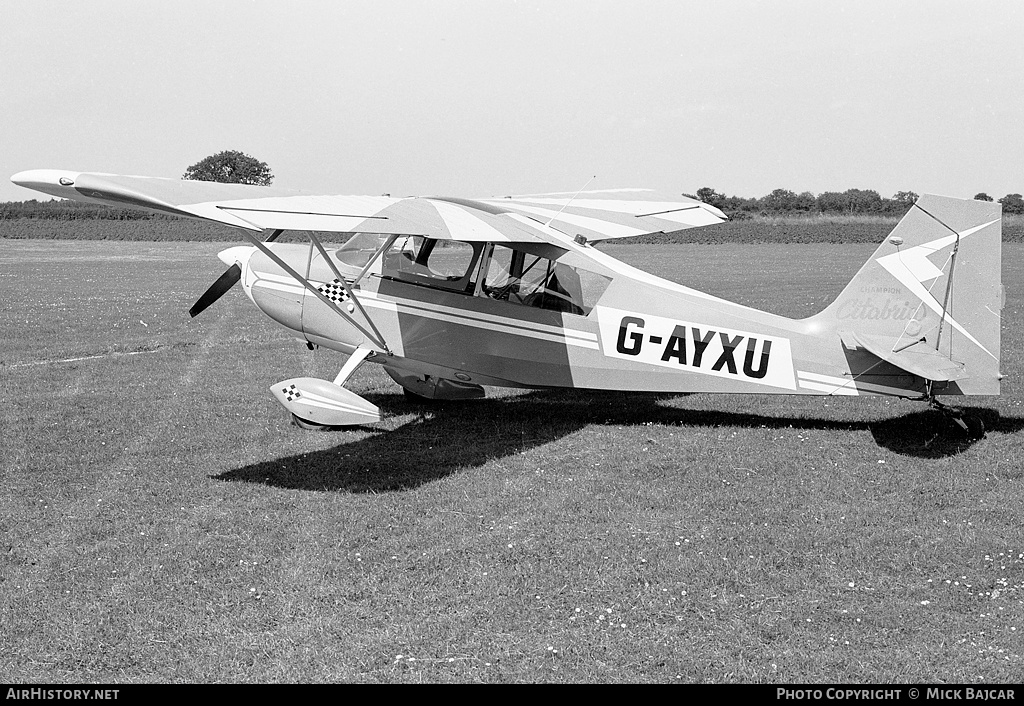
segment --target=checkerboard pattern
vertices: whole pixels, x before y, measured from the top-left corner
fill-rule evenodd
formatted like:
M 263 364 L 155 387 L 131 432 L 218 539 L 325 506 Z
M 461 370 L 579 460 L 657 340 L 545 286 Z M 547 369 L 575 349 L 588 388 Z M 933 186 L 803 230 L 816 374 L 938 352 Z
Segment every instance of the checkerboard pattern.
M 333 301 L 342 302 L 347 301 L 349 297 L 343 286 L 338 279 L 336 279 L 331 282 L 322 284 L 317 290 Z

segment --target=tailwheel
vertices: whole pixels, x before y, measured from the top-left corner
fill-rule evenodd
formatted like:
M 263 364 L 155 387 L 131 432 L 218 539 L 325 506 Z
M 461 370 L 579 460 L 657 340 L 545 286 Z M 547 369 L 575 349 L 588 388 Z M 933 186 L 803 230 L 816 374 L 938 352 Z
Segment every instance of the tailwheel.
M 973 440 L 975 440 L 983 438 L 985 434 L 985 428 L 983 420 L 979 417 L 972 415 L 966 415 L 962 418 L 966 424 L 968 437 Z
M 983 421 L 978 416 L 960 413 L 954 410 L 949 410 L 948 414 L 951 420 L 962 433 L 972 440 L 977 440 L 983 438 L 985 434 L 985 429 Z
M 956 427 L 962 434 L 972 441 L 982 439 L 985 434 L 985 428 L 983 420 L 979 417 L 945 405 L 933 397 L 929 401 L 930 406 L 945 415 Z

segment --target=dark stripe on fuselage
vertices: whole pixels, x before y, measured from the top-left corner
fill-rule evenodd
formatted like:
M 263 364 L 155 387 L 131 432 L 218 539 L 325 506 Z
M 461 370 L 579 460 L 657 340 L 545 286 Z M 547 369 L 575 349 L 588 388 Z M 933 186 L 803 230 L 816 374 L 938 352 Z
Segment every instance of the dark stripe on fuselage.
M 541 324 L 563 328 L 562 314 L 512 303 L 439 290 L 386 279 L 381 279 L 377 295 L 422 305 L 425 311 L 421 314 L 399 301 L 397 317 L 405 357 L 469 372 L 504 379 L 527 386 L 570 386 L 572 382 L 566 343 L 528 336 L 530 323 Z M 464 324 L 439 320 L 429 315 L 431 305 L 452 307 L 466 312 L 467 319 L 475 312 L 510 318 L 512 322 L 497 324 L 478 319 Z M 514 326 L 517 320 L 523 334 L 494 330 L 495 326 Z

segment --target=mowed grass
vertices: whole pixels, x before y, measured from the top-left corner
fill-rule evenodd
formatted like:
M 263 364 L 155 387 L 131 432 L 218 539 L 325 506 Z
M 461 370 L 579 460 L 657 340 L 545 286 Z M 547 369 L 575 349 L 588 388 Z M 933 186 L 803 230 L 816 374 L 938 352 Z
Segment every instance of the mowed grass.
M 185 311 L 222 270 L 215 244 L 0 241 L 2 428 L 0 439 L 0 672 L 8 682 L 450 682 L 1018 682 L 1024 670 L 1024 485 L 1020 380 L 1024 361 L 1024 246 L 1004 247 L 1004 396 L 966 400 L 985 420 L 990 433 L 973 445 L 948 434 L 949 427 L 922 403 L 877 399 L 497 391 L 488 400 L 428 409 L 412 407 L 377 366 L 363 366 L 350 386 L 388 411 L 378 427 L 328 433 L 299 431 L 267 391 L 278 380 L 302 374 L 332 378 L 343 361 L 328 350 L 311 353 L 262 316 L 237 288 L 194 321 Z M 644 246 L 608 246 L 611 254 L 670 278 L 774 312 L 800 317 L 822 308 L 870 254 L 873 246 Z

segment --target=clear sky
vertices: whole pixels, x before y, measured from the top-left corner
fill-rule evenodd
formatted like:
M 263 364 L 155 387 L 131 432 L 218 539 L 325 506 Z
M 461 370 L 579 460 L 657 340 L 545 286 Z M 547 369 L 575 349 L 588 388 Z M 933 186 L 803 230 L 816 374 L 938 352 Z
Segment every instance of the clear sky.
M 997 198 L 1024 188 L 1024 1 L 777 0 L 652 1 L 636 0 L 310 0 L 0 1 L 0 201 L 31 199 L 35 193 L 10 184 L 9 175 L 32 167 L 176 177 L 201 158 L 224 149 L 242 150 L 270 164 L 279 186 L 335 193 L 480 196 L 578 189 L 596 174 L 590 188 L 640 186 L 678 194 L 709 186 L 729 195 L 761 196 L 776 188 L 819 192 L 853 188 L 876 189 L 885 197 L 901 190 L 969 197 L 982 190 Z

